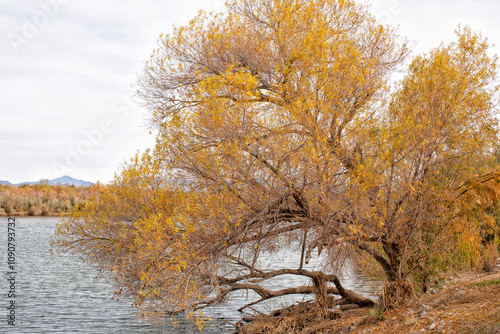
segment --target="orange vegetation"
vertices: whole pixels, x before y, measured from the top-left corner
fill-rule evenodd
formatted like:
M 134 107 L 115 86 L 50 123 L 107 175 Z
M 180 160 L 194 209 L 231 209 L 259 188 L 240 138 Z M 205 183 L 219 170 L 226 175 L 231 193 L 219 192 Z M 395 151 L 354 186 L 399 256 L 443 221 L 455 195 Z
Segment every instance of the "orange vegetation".
M 0 215 L 21 215 L 38 216 L 61 215 L 70 211 L 84 203 L 95 189 L 94 187 L 82 187 L 38 184 L 36 185 L 23 185 L 16 187 L 9 185 L 0 185 Z

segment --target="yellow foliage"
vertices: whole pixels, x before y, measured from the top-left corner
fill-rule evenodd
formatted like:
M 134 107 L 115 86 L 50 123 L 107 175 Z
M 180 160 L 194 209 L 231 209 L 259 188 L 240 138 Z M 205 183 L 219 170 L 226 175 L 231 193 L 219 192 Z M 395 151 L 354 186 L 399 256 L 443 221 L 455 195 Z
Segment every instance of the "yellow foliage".
M 106 272 L 110 267 L 116 281 L 140 304 L 171 313 L 196 310 L 222 300 L 234 285 L 228 277 L 251 275 L 262 255 L 299 241 L 309 254 L 314 249 L 359 249 L 379 263 L 390 281 L 404 279 L 435 259 L 447 256 L 452 240 L 460 242 L 464 261 L 473 265 L 481 238 L 480 225 L 496 227 L 491 214 L 486 214 L 486 207 L 499 199 L 496 185 L 487 186 L 478 176 L 491 174 L 496 167 L 492 157 L 498 138 L 495 77 L 497 69 L 497 58 L 488 56 L 487 39 L 465 27 L 457 29 L 457 41 L 414 57 L 403 80 L 391 89 L 389 78 L 408 56 L 406 41 L 393 29 L 379 23 L 364 6 L 349 0 L 230 0 L 224 13 L 216 14 L 200 12 L 190 23 L 162 36 L 140 80 L 140 93 L 151 111 L 153 125 L 158 132 L 156 149 L 134 157 L 116 176 L 114 183 L 104 187 L 58 229 L 60 243 L 84 254 Z M 481 224 L 463 219 L 475 206 L 482 214 Z

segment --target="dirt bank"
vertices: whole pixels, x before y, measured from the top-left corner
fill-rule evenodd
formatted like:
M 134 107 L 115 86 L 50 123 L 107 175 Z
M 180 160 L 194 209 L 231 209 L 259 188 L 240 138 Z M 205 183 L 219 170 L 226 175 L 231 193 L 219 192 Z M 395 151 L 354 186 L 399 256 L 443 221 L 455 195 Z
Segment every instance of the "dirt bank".
M 325 333 L 332 334 L 336 333 L 405 334 L 417 333 L 452 334 L 458 333 L 485 334 L 500 333 L 500 257 L 493 272 L 479 274 L 470 272 L 457 274 L 447 277 L 442 287 L 420 296 L 416 299 L 397 309 L 381 313 L 369 308 L 345 310 L 341 313 L 340 318 L 303 327 L 299 330 L 292 330 L 289 325 L 299 319 L 292 316 L 286 319 L 287 326 L 285 331 L 280 331 L 279 326 L 269 326 L 269 322 L 254 323 L 240 332 L 245 333 Z

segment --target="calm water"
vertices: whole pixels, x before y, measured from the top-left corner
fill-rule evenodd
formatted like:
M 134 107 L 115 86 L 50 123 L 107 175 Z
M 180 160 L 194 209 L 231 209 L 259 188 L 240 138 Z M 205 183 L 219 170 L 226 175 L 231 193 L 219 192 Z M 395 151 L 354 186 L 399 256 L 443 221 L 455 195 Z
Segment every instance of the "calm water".
M 96 272 L 93 268 L 83 265 L 78 257 L 70 255 L 51 255 L 50 246 L 50 238 L 53 234 L 58 218 L 17 217 L 15 233 L 16 237 L 15 292 L 15 327 L 9 326 L 7 321 L 9 301 L 14 298 L 9 298 L 9 269 L 7 263 L 7 217 L 0 217 L 0 250 L 1 258 L 0 269 L 3 275 L 0 285 L 0 333 L 128 333 L 193 333 L 197 332 L 193 325 L 179 318 L 180 324 L 175 328 L 168 320 L 162 325 L 151 324 L 140 316 L 136 309 L 130 306 L 130 301 L 112 299 L 112 285 L 101 279 L 94 279 Z M 236 323 L 242 315 L 236 309 L 255 297 L 252 293 L 241 293 L 234 296 L 229 304 L 219 305 L 206 312 L 214 320 L 204 329 L 205 333 L 232 333 L 233 327 L 226 322 Z M 345 286 L 370 296 L 379 284 L 364 278 L 356 277 L 343 280 Z M 297 255 L 283 253 L 266 264 L 272 267 L 286 267 L 288 263 L 297 263 Z M 285 276 L 269 283 L 267 287 L 309 284 L 308 280 Z M 290 303 L 290 298 L 274 301 L 280 304 Z M 271 305 L 262 305 L 259 309 L 266 311 Z M 313 269 L 316 264 L 310 263 L 307 269 Z M 303 300 L 299 295 L 295 300 Z

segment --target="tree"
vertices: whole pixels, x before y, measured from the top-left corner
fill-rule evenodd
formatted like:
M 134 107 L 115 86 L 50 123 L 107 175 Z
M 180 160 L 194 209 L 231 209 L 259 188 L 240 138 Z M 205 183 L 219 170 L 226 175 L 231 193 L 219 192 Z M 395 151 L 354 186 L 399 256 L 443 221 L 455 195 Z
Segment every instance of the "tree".
M 391 91 L 388 80 L 408 56 L 406 42 L 392 29 L 377 22 L 364 6 L 344 0 L 228 1 L 225 14 L 200 14 L 186 26 L 176 28 L 172 34 L 162 37 L 141 78 L 139 92 L 152 112 L 152 123 L 158 131 L 156 150 L 134 158 L 101 194 L 58 228 L 60 244 L 83 253 L 106 272 L 111 272 L 118 285 L 140 303 L 168 313 L 197 310 L 224 300 L 235 290 L 253 290 L 261 297 L 258 302 L 285 294 L 314 294 L 309 310 L 322 318 L 330 316 L 329 307 L 339 302 L 373 305 L 372 301 L 346 289 L 329 268 L 342 261 L 341 254 L 371 257 L 381 266 L 389 283 L 386 290 L 388 303 L 411 292 L 410 276 L 418 271 L 425 272 L 429 258 L 442 249 L 457 218 L 457 201 L 466 182 L 491 170 L 485 162 L 491 158 L 497 138 L 495 94 L 496 58 L 488 57 L 486 39 L 464 27 L 457 30 L 458 41 L 414 58 L 404 79 Z M 260 258 L 290 245 L 299 249 L 302 255 L 296 268 L 265 270 L 259 267 Z M 311 278 L 312 285 L 276 290 L 265 289 L 261 282 L 287 273 Z M 321 271 L 305 270 L 304 263 L 326 250 L 329 261 Z M 331 298 L 332 293 L 342 296 L 340 300 Z

